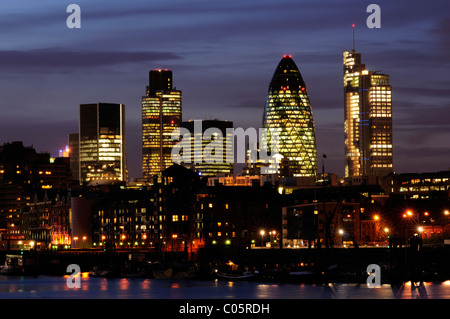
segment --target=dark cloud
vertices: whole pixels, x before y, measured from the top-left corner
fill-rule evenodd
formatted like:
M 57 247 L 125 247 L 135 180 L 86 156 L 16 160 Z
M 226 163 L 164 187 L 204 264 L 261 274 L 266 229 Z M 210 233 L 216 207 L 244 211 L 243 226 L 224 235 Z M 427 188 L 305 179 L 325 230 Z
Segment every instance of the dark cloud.
M 427 104 L 404 101 L 395 103 L 394 116 L 394 120 L 395 124 L 405 130 L 410 129 L 417 130 L 417 126 L 423 129 L 432 129 L 435 133 L 438 128 L 442 131 L 449 131 L 450 124 L 447 115 L 450 109 L 450 105 L 448 102 L 444 103 L 438 103 L 436 102 Z M 398 113 L 400 117 L 395 117 L 396 113 Z
M 446 83 L 441 83 L 442 86 L 445 86 L 445 88 L 440 88 L 432 87 L 434 88 L 426 87 L 404 87 L 398 86 L 395 88 L 397 92 L 403 95 L 408 96 L 420 96 L 430 98 L 428 97 L 439 98 L 444 98 L 448 99 L 450 96 L 449 88 L 450 84 L 450 82 Z
M 406 147 L 399 145 L 394 148 L 394 170 L 400 173 L 405 172 L 429 172 L 450 169 L 450 163 L 448 159 L 450 156 L 450 148 L 444 147 Z
M 29 72 L 34 70 L 45 71 L 74 69 L 85 68 L 109 66 L 130 63 L 136 63 L 145 62 L 151 64 L 159 63 L 159 61 L 175 60 L 182 59 L 178 55 L 168 52 L 129 52 L 107 51 L 102 52 L 76 51 L 70 51 L 59 49 L 38 49 L 40 50 L 16 51 L 0 51 L 0 68 L 12 70 Z

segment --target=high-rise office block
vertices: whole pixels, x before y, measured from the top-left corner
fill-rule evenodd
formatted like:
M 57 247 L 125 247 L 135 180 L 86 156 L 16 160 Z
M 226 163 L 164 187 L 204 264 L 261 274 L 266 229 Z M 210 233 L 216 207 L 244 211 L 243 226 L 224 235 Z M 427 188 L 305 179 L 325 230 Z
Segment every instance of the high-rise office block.
M 317 155 L 314 122 L 310 102 L 305 83 L 297 66 L 290 56 L 285 55 L 277 66 L 272 79 L 270 83 L 263 118 L 263 128 L 268 129 L 269 143 L 269 149 L 271 145 L 270 138 L 271 130 L 279 129 L 278 146 L 279 153 L 285 158 L 289 160 L 290 168 L 293 176 L 304 177 L 315 176 L 317 171 Z
M 179 128 L 182 118 L 182 92 L 173 88 L 172 81 L 172 72 L 169 70 L 150 70 L 149 77 L 150 82 L 148 87 L 146 96 L 142 97 L 142 168 L 144 180 L 151 181 L 152 177 L 173 164 L 171 155 L 172 147 L 177 143 L 171 139 L 171 135 L 174 129 Z
M 80 176 L 79 165 L 79 134 L 77 133 L 73 133 L 68 135 L 69 156 L 70 160 L 70 167 L 72 174 L 73 179 L 75 180 L 79 180 Z
M 228 176 L 233 174 L 233 160 L 233 141 L 234 137 L 233 130 L 233 122 L 216 120 L 196 120 L 181 123 L 181 127 L 187 129 L 190 133 L 190 150 L 189 163 L 184 162 L 180 163 L 187 168 L 192 168 L 202 176 L 211 177 L 222 175 Z M 199 128 L 195 131 L 196 126 Z
M 345 114 L 345 178 L 360 177 L 383 177 L 393 171 L 393 145 L 392 122 L 392 89 L 389 83 L 389 76 L 375 71 L 369 71 L 361 61 L 361 54 L 353 50 L 343 52 L 344 76 Z
M 80 183 L 84 184 L 109 183 L 113 183 L 127 180 L 125 141 L 125 106 L 122 104 L 99 103 L 95 104 L 82 104 L 79 108 L 79 157 Z

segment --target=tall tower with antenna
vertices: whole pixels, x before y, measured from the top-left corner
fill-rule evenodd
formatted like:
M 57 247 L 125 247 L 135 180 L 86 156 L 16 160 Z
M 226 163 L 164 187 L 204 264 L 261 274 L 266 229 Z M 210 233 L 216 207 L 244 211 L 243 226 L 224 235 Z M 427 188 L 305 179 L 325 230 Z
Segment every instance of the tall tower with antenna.
M 345 177 L 349 180 L 355 177 L 376 177 L 381 178 L 393 171 L 393 147 L 392 124 L 392 89 L 389 83 L 389 75 L 367 70 L 365 64 L 361 64 L 361 53 L 355 51 L 355 26 L 353 23 L 353 50 L 343 52 L 343 67 L 345 118 L 344 124 L 345 130 Z

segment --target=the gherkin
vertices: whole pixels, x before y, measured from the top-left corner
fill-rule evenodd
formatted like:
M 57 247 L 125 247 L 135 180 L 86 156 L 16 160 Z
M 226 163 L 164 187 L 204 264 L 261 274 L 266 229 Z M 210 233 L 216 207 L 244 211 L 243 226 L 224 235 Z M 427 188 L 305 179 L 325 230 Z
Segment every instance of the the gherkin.
M 278 150 L 281 155 L 289 160 L 291 172 L 292 176 L 315 176 L 317 171 L 317 155 L 314 122 L 310 102 L 305 83 L 297 66 L 290 56 L 285 55 L 280 62 L 277 67 L 270 83 L 263 116 L 263 127 L 267 129 L 269 136 L 271 131 L 278 129 L 279 134 L 278 143 Z M 271 147 L 269 138 L 269 148 Z

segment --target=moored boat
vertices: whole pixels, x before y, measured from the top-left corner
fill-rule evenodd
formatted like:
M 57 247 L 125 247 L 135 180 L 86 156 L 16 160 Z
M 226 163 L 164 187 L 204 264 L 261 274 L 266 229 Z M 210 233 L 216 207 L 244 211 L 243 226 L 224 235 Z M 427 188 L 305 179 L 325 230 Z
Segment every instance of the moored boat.
M 24 274 L 23 262 L 22 255 L 17 255 L 7 254 L 6 257 L 4 265 L 0 266 L 0 274 L 3 275 L 20 275 Z

